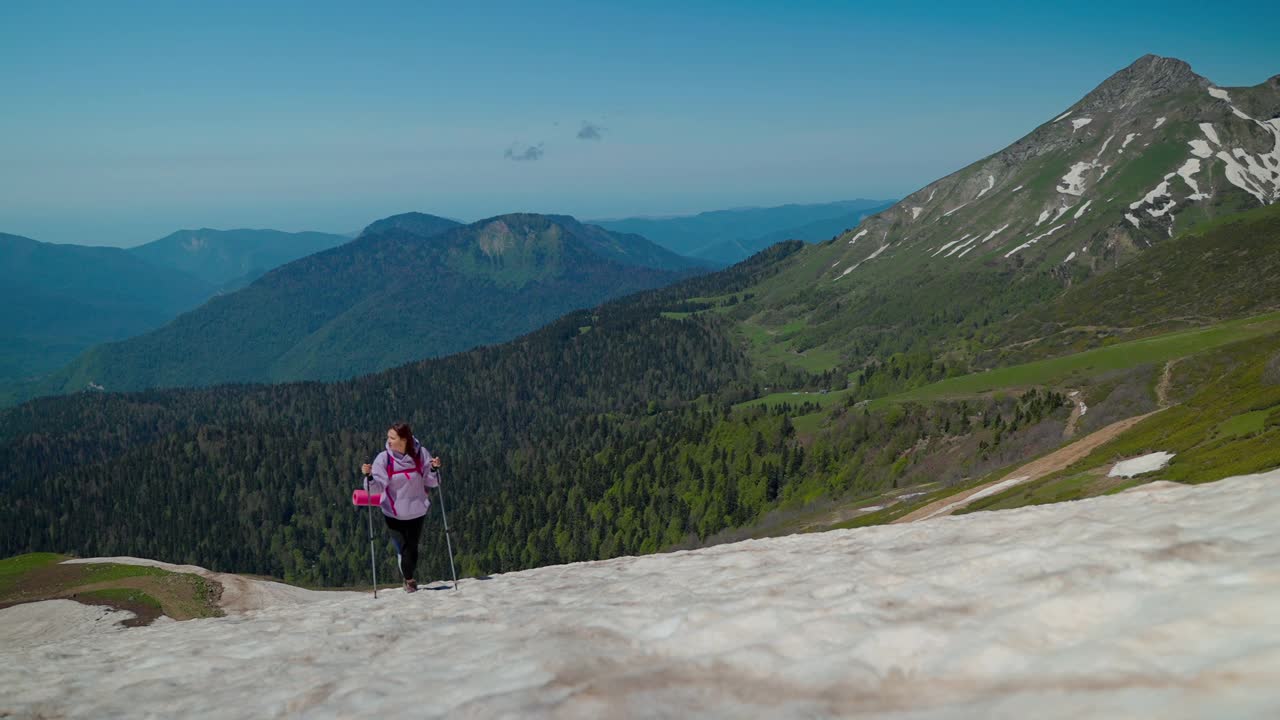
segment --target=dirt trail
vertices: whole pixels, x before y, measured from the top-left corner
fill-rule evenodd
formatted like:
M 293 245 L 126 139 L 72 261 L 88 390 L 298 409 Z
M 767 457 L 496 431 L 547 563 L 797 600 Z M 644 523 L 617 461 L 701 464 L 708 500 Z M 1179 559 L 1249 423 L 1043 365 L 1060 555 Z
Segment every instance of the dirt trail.
M 937 500 L 898 519 L 894 523 L 913 522 L 938 516 L 943 516 L 962 508 L 971 497 L 995 485 L 1021 478 L 1020 482 L 1009 484 L 1008 487 L 1032 481 L 1063 468 L 1083 458 L 1099 446 L 1112 439 L 1157 411 L 1115 422 L 1051 453 L 1022 466 L 999 479 Z
M 1170 404 L 1168 397 L 1172 379 L 1172 371 L 1175 365 L 1184 358 L 1175 358 L 1167 362 L 1164 367 L 1161 378 L 1156 388 L 1157 403 L 1160 408 L 1168 407 Z
M 1078 428 L 1078 424 L 1083 415 L 1087 412 L 1087 407 L 1079 390 L 1073 390 L 1068 394 L 1073 404 L 1073 408 L 1064 429 L 1063 437 L 1066 438 L 1074 437 Z

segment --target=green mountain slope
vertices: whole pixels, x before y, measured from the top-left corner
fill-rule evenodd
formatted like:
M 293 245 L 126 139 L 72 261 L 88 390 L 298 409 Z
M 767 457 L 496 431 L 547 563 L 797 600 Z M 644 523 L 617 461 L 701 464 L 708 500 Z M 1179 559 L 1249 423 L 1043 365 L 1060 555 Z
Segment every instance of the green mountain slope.
M 6 310 L 0 328 L 0 381 L 17 381 L 50 371 L 66 363 L 91 344 L 124 338 L 157 327 L 208 298 L 215 291 L 212 285 L 185 273 L 167 271 L 116 248 L 50 244 L 0 232 L 0 302 Z
M 985 361 L 1003 363 L 1050 354 L 1059 354 L 1098 343 L 1145 335 L 1177 327 L 1199 325 L 1280 308 L 1280 203 L 1217 219 L 1151 249 L 1117 269 L 1076 284 L 1045 305 L 1031 309 L 993 331 L 983 343 L 1000 348 L 998 355 Z
M 1219 89 L 1178 60 L 1147 55 L 1108 79 L 1088 95 L 1011 146 L 927 186 L 832 241 L 810 249 L 788 270 L 755 289 L 753 300 L 731 310 L 748 335 L 766 339 L 757 355 L 766 358 L 773 348 L 793 358 L 815 355 L 830 358 L 827 367 L 850 375 L 869 362 L 884 362 L 896 353 L 917 353 L 947 366 L 944 372 L 964 372 L 981 345 L 983 328 L 1006 321 L 1093 275 L 1103 274 L 1209 220 L 1274 203 L 1280 177 L 1280 77 L 1252 88 Z
M 445 355 L 479 345 L 509 340 L 575 308 L 593 305 L 611 296 L 668 283 L 679 277 L 669 271 L 619 264 L 608 257 L 682 265 L 684 261 L 640 239 L 620 238 L 559 216 L 511 215 L 453 228 L 426 238 L 392 223 L 386 230 L 275 269 L 242 291 L 219 297 L 161 329 L 133 339 L 92 349 L 40 389 L 46 392 L 67 392 L 95 386 L 116 390 L 242 382 L 349 378 L 419 358 Z

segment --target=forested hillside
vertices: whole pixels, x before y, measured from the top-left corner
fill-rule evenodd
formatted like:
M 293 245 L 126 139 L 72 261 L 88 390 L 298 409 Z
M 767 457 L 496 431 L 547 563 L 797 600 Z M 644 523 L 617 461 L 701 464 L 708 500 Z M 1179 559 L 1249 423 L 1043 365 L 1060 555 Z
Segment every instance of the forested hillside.
M 190 387 L 226 383 L 348 378 L 427 357 L 440 356 L 517 337 L 569 312 L 635 291 L 665 285 L 693 273 L 688 262 L 640 238 L 615 235 L 562 216 L 507 215 L 464 226 L 439 218 L 414 213 L 377 222 L 356 240 L 278 267 L 242 290 L 219 297 L 157 330 L 124 341 L 94 347 L 46 380 L 25 390 L 25 398 L 97 387 L 115 391 L 162 387 Z
M 344 383 L 217 387 L 205 390 L 111 394 L 89 393 L 37 400 L 7 412 L 0 421 L 4 475 L 0 482 L 11 502 L 3 512 L 4 549 L 49 545 L 94 554 L 130 553 L 325 583 L 353 582 L 363 568 L 358 519 L 347 503 L 360 464 L 379 452 L 386 425 L 397 420 L 409 421 L 431 449 L 448 459 L 447 472 L 464 565 L 473 572 L 528 566 L 562 556 L 549 535 L 559 528 L 575 534 L 571 556 L 584 557 L 656 547 L 651 527 L 611 530 L 592 520 L 587 506 L 613 503 L 638 470 L 668 457 L 678 439 L 698 437 L 720 417 L 722 403 L 748 398 L 746 360 L 716 317 L 674 321 L 659 314 L 674 289 L 574 314 L 511 344 L 414 364 Z M 742 287 L 798 247 L 782 246 L 713 280 L 694 279 L 689 287 Z M 626 499 L 633 514 L 669 497 L 647 481 Z M 724 527 L 724 518 L 708 520 L 710 531 Z M 686 513 L 671 535 L 684 536 Z
M 120 248 L 54 244 L 0 232 L 0 305 L 5 309 L 0 321 L 0 400 L 6 388 L 57 369 L 93 344 L 120 339 L 158 327 L 179 314 L 198 305 L 216 292 L 215 287 L 195 276 L 154 265 Z

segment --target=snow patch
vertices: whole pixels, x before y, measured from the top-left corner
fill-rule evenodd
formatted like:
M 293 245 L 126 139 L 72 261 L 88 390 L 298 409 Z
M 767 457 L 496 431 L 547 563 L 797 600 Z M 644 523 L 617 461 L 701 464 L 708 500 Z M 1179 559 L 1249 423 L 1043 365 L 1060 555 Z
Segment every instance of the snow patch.
M 1140 227 L 1139 219 L 1130 213 L 1125 213 L 1124 217 L 1136 228 Z
M 961 500 L 950 503 L 927 515 L 923 520 L 927 520 L 942 515 L 947 514 L 954 510 L 998 493 L 1029 480 L 1031 476 L 1017 476 L 997 483 Z
M 1154 217 L 1158 217 L 1164 215 L 1176 205 L 1176 201 L 1171 198 L 1169 198 L 1166 204 L 1158 208 L 1154 207 L 1147 210 L 1148 214 Z M 1170 226 L 1170 237 L 1172 233 L 1172 229 Z
M 1020 185 L 1012 189 L 1011 193 L 1017 192 L 1023 189 L 1024 185 Z
M 1044 210 L 1040 215 L 1035 225 L 1038 226 L 1042 224 L 1053 212 L 1052 208 Z
M 945 257 L 950 257 L 956 253 L 965 250 L 974 245 L 974 244 L 978 239 L 976 235 L 972 237 L 972 238 L 957 245 L 948 252 Z
M 949 216 L 967 205 L 970 202 L 965 202 L 949 211 L 948 211 L 943 214 L 943 218 Z
M 1020 245 L 1007 253 L 1006 252 L 1005 258 L 1007 258 L 1019 251 L 1033 245 L 1039 240 L 1051 234 L 1064 227 L 1065 227 L 1065 223 L 1051 228 L 1051 229 Z
M 986 187 L 980 191 L 976 197 L 979 198 L 989 191 L 994 187 L 995 181 L 994 176 L 988 175 L 988 183 Z
M 1169 185 L 1168 178 L 1174 174 L 1169 174 L 1162 182 L 1149 192 L 1140 200 L 1134 202 L 1129 205 L 1130 210 L 1137 209 L 1143 205 L 1152 203 L 1157 199 L 1169 195 Z
M 1140 133 L 1128 133 L 1120 148 L 1122 150 L 1136 137 L 1140 136 Z
M 1152 130 L 1158 129 L 1165 122 L 1167 118 L 1162 116 L 1158 118 L 1152 128 Z
M 946 243 L 939 247 L 937 251 L 932 254 L 932 257 L 935 257 L 942 252 L 946 250 L 961 241 L 959 240 L 953 240 Z
M 1222 146 L 1220 140 L 1212 123 L 1200 123 L 1199 126 L 1206 137 L 1216 145 Z
M 1208 92 L 1212 97 L 1230 102 L 1230 97 L 1227 91 L 1214 87 L 1208 88 Z
M 1112 134 L 1105 140 L 1101 148 L 1095 157 L 1095 159 L 1100 158 L 1102 154 L 1106 151 L 1107 147 L 1111 141 L 1115 138 L 1115 134 Z
M 1092 122 L 1092 118 L 1087 117 L 1083 117 L 1072 120 L 1073 129 L 1073 133 L 1076 131 Z
M 1187 199 L 1193 201 L 1198 200 L 1209 199 L 1211 195 L 1201 193 L 1196 182 L 1192 176 L 1199 172 L 1201 163 L 1199 158 L 1189 158 L 1176 172 L 1193 192 Z
M 1063 261 L 1063 265 L 1070 262 L 1076 257 L 1076 252 L 1072 251 Z
M 1192 153 L 1195 157 L 1202 158 L 1208 158 L 1212 156 L 1213 152 L 1208 143 L 1208 142 L 1202 139 L 1195 139 L 1188 142 L 1192 149 Z
M 1051 122 L 1055 123 L 1065 118 L 1070 115 L 1074 111 L 1068 110 L 1061 115 L 1056 118 Z
M 1069 395 L 1076 404 L 1079 410 L 1079 414 L 1082 418 L 1087 413 L 1088 407 L 1079 396 L 1080 396 L 1080 392 L 1076 390 L 1070 392 Z M 1084 248 L 1082 248 L 1080 252 L 1084 252 Z
M 852 245 L 861 237 L 865 235 L 869 232 L 869 228 L 864 228 L 856 234 L 848 241 L 848 244 Z
M 1123 477 L 1127 478 L 1161 469 L 1166 466 L 1175 454 L 1161 451 L 1117 463 L 1108 473 L 1108 477 Z
M 923 210 L 923 208 L 919 206 L 914 206 L 911 208 L 912 218 L 913 220 L 918 219 L 919 215 Z
M 1092 200 L 1089 200 L 1080 207 L 1073 216 L 1073 219 L 1078 219 L 1086 212 L 1088 208 L 1091 204 Z
M 1007 223 L 1007 224 L 997 229 L 990 232 L 986 237 L 981 240 L 980 244 L 984 244 L 990 240 L 996 235 L 1005 230 L 1011 225 Z
M 1057 222 L 1071 207 L 1070 205 L 1064 204 L 1050 222 Z
M 1227 165 L 1225 174 L 1229 182 L 1251 194 L 1262 204 L 1268 204 L 1267 193 L 1256 185 L 1247 170 L 1234 158 L 1225 151 L 1220 151 L 1215 155 Z
M 1093 162 L 1078 162 L 1072 165 L 1071 169 L 1062 179 L 1060 184 L 1056 189 L 1060 193 L 1078 196 L 1082 196 L 1084 189 L 1084 174 L 1089 170 L 1099 166 Z

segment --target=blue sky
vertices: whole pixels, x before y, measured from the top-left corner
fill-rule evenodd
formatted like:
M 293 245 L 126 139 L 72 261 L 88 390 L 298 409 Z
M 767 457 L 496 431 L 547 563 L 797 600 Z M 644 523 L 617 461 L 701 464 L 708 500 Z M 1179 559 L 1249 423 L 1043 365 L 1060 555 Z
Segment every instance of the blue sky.
M 351 231 L 388 214 L 415 209 L 467 220 L 516 211 L 569 213 L 582 218 L 685 213 L 727 207 L 902 196 L 1018 139 L 1146 52 L 1178 57 L 1221 86 L 1254 85 L 1280 72 L 1273 36 L 1280 13 L 1271 3 L 1192 4 L 1034 3 L 985 4 L 977 9 L 950 3 L 518 3 L 459 9 L 460 3 L 133 3 L 13 2 L 0 5 L 0 230 L 51 242 L 131 246 L 189 227 L 259 227 Z M 590 124 L 599 138 L 577 137 Z

